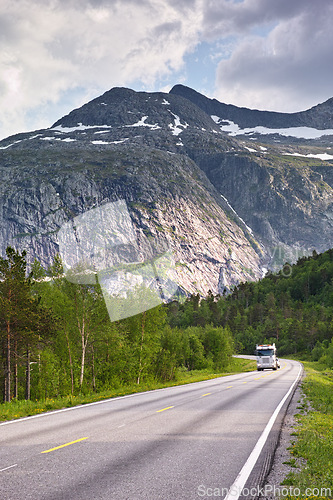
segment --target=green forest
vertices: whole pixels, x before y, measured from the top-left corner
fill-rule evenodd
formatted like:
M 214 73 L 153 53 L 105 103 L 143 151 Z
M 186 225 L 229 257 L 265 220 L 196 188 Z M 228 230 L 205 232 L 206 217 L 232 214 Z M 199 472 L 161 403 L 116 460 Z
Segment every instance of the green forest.
M 234 353 L 254 354 L 255 343 L 276 342 L 279 355 L 301 355 L 313 360 L 320 360 L 333 369 L 333 250 L 299 259 L 297 263 L 288 267 L 289 272 L 270 273 L 260 281 L 241 283 L 227 296 L 215 296 L 210 292 L 206 298 L 195 295 L 159 306 L 123 320 L 111 323 L 99 285 L 74 284 L 64 279 L 61 259 L 56 255 L 52 264 L 45 270 L 36 259 L 28 273 L 26 253 L 7 247 L 6 257 L 0 258 L 0 322 L 1 362 L 0 373 L 3 402 L 24 399 L 41 400 L 73 394 L 85 394 L 119 388 L 128 384 L 140 384 L 151 380 L 164 382 L 174 380 L 180 372 L 195 370 L 207 370 L 218 373 L 226 372 Z
M 174 302 L 168 306 L 168 321 L 171 327 L 186 328 L 191 325 L 200 326 L 209 324 L 226 328 L 231 332 L 236 352 L 240 353 L 253 354 L 256 343 L 265 343 L 276 342 L 279 355 L 304 355 L 316 362 L 319 358 L 333 366 L 332 338 L 333 334 L 333 248 L 321 254 L 314 251 L 311 257 L 301 257 L 294 266 L 287 263 L 276 273 L 268 272 L 264 278 L 256 282 L 241 283 L 229 294 L 223 297 L 210 294 L 202 301 L 198 295 L 190 297 L 183 304 Z

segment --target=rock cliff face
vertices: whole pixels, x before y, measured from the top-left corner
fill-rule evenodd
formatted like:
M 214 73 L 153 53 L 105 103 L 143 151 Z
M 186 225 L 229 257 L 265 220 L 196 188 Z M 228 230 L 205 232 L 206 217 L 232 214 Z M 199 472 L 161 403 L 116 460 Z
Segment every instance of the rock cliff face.
M 192 155 L 216 188 L 226 197 L 239 216 L 243 219 L 270 254 L 270 266 L 280 266 L 286 261 L 295 261 L 302 255 L 310 253 L 315 249 L 320 252 L 333 246 L 332 218 L 333 206 L 332 174 L 328 166 L 319 161 L 315 162 L 298 161 L 291 157 L 283 156 L 270 159 L 269 154 L 262 159 L 259 151 L 251 157 L 244 155 L 220 154 L 202 157 L 200 153 Z
M 319 126 L 330 128 L 332 123 L 332 101 L 298 114 L 302 117 L 244 110 L 213 101 L 185 87 L 177 86 L 169 94 L 136 92 L 128 89 L 115 88 L 62 118 L 50 128 L 7 138 L 0 143 L 0 168 L 2 181 L 0 187 L 0 249 L 2 256 L 8 244 L 28 251 L 30 262 L 35 256 L 47 265 L 59 249 L 58 232 L 66 222 L 96 207 L 119 200 L 125 201 L 132 219 L 141 253 L 148 260 L 156 248 L 170 248 L 175 258 L 175 279 L 180 288 L 188 293 L 221 293 L 241 281 L 259 279 L 263 273 L 263 269 L 280 265 L 314 249 L 321 251 L 333 246 L 332 230 L 333 218 L 333 165 L 329 143 L 332 136 L 318 131 Z M 263 135 L 256 131 L 244 131 L 244 127 L 296 127 L 317 127 L 317 138 L 310 139 L 271 130 Z
M 225 213 L 218 194 L 198 167 L 188 157 L 141 146 L 137 147 L 120 144 L 111 146 L 99 145 L 92 150 L 83 146 L 73 148 L 72 143 L 57 144 L 50 148 L 33 146 L 33 138 L 29 143 L 29 148 L 3 152 L 1 202 L 1 253 L 9 245 L 28 250 L 30 260 L 37 256 L 46 266 L 58 249 L 58 232 L 62 225 L 76 216 L 98 206 L 118 200 L 125 200 L 134 225 L 141 252 L 147 260 L 151 257 L 155 248 L 172 250 L 176 264 L 174 277 L 180 288 L 188 293 L 206 294 L 209 289 L 221 292 L 242 280 L 261 277 L 259 247 L 253 248 L 252 239 L 239 222 Z
M 229 137 L 237 138 L 238 150 L 206 151 L 199 142 L 190 144 L 186 153 L 200 166 L 216 189 L 226 197 L 239 216 L 250 226 L 257 239 L 262 243 L 269 256 L 268 267 L 276 269 L 285 263 L 297 260 L 302 255 L 310 253 L 314 250 L 323 251 L 333 246 L 333 189 L 332 178 L 333 150 L 331 146 L 333 138 L 333 99 L 300 113 L 287 114 L 257 111 L 229 106 L 207 98 L 190 89 L 179 85 L 170 92 L 185 97 L 212 116 L 214 120 Z

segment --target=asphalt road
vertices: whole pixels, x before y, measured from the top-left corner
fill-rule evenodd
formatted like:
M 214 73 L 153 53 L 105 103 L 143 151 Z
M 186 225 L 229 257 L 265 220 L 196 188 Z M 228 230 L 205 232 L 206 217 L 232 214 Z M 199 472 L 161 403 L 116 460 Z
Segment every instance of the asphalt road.
M 92 500 L 144 500 L 188 500 L 215 497 L 225 498 L 228 489 L 232 488 L 227 497 L 234 499 L 258 485 L 267 471 L 276 442 L 281 421 L 301 368 L 298 362 L 281 360 L 281 369 L 277 371 L 251 372 L 197 383 L 132 395 L 74 408 L 67 409 L 0 424 L 0 500 L 37 500 L 41 499 Z

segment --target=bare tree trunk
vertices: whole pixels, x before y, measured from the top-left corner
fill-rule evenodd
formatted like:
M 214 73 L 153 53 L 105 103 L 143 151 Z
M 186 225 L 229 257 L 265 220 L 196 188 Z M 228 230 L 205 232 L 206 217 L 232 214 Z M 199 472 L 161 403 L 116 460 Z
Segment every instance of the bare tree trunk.
M 139 364 L 138 375 L 137 380 L 137 384 L 139 384 L 143 368 L 142 357 L 144 340 L 145 326 L 146 311 L 145 310 L 142 314 L 141 342 L 140 345 Z
M 84 376 L 86 349 L 87 344 L 89 335 L 86 336 L 85 327 L 85 297 L 82 298 L 82 324 L 80 320 L 80 315 L 77 296 L 75 295 L 76 316 L 78 327 L 80 333 L 81 339 L 81 359 L 80 382 L 80 388 L 82 388 Z
M 82 387 L 84 375 L 85 360 L 86 348 L 86 344 L 84 341 L 84 336 L 82 336 L 82 348 L 81 363 L 80 380 L 80 387 Z
M 66 338 L 68 350 L 69 356 L 70 369 L 71 379 L 71 394 L 75 393 L 74 392 L 74 379 L 73 366 L 71 352 L 69 338 L 66 328 L 64 330 Z
M 14 398 L 18 399 L 18 361 L 17 344 L 17 340 L 15 340 L 14 347 L 14 354 L 15 358 L 14 369 Z
M 82 323 L 82 327 L 80 327 L 80 323 L 78 320 L 78 324 L 81 335 L 82 354 L 81 357 L 81 364 L 80 383 L 80 387 L 82 387 L 84 375 L 85 361 L 86 349 L 88 337 L 86 339 L 85 336 L 85 319 L 83 314 Z
M 30 351 L 29 347 L 27 347 L 26 360 L 26 383 L 25 398 L 26 400 L 30 400 L 31 384 L 31 374 L 30 355 Z
M 7 328 L 6 357 L 6 363 L 5 384 L 5 402 L 10 402 L 11 398 L 11 340 L 10 327 L 10 323 L 11 322 L 7 321 Z
M 95 363 L 94 350 L 94 346 L 92 343 L 92 381 L 93 389 L 94 393 L 96 390 L 96 386 L 95 369 Z

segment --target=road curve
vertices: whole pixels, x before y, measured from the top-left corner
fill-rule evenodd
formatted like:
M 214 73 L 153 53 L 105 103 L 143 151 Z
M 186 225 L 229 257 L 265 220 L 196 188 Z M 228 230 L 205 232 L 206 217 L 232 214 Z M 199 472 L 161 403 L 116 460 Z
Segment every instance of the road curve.
M 0 424 L 0 500 L 7 500 L 114 500 L 183 500 L 217 497 L 232 499 L 242 498 L 242 493 L 259 486 L 268 467 L 274 450 L 282 418 L 301 374 L 301 365 L 295 361 L 281 360 L 281 369 L 276 371 L 252 372 L 223 377 L 202 382 L 131 395 Z

